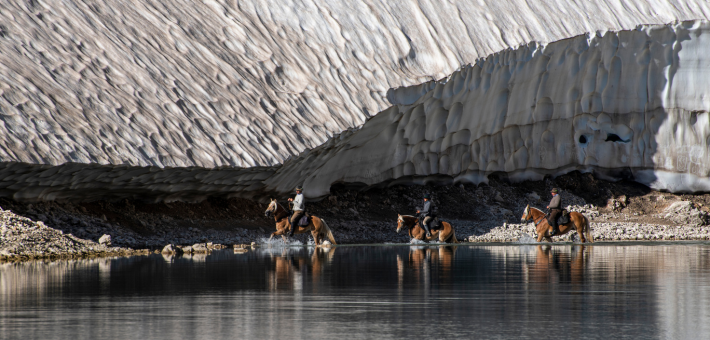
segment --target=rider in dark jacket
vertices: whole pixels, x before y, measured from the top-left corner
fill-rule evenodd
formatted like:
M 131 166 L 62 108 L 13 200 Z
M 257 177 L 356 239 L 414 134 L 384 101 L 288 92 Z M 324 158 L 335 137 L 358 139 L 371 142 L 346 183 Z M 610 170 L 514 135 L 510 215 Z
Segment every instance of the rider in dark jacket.
M 559 233 L 558 221 L 557 221 L 559 217 L 562 212 L 562 207 L 561 196 L 557 193 L 559 192 L 557 188 L 554 188 L 550 191 L 553 197 L 550 202 L 547 208 L 550 210 L 548 221 L 552 227 L 553 231 L 549 234 L 552 236 Z
M 433 202 L 430 199 L 430 195 L 425 193 L 423 197 L 424 201 L 423 207 L 417 209 L 422 227 L 425 229 L 427 237 L 431 237 L 431 234 L 429 224 L 433 220 L 435 207 Z

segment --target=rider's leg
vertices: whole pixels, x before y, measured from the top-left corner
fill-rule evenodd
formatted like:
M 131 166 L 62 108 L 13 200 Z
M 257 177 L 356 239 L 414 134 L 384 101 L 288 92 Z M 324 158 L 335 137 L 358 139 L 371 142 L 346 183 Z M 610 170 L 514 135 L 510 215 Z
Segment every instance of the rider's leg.
M 291 227 L 290 231 L 289 232 L 289 237 L 293 236 L 298 224 L 299 219 L 300 220 L 304 213 L 303 211 L 295 211 L 292 216 L 290 221 Z
M 426 236 L 431 238 L 431 234 L 430 230 L 429 225 L 433 218 L 430 216 L 426 216 L 423 221 L 422 226 L 426 232 Z
M 549 221 L 552 228 L 552 232 L 550 233 L 550 237 L 559 233 L 558 218 L 560 212 L 556 210 L 553 210 L 550 215 L 550 221 Z

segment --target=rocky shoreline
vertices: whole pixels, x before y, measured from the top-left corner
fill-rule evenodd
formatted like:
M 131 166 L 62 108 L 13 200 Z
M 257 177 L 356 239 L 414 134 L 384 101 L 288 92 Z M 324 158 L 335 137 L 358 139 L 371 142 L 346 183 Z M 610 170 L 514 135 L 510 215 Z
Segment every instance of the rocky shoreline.
M 399 186 L 366 190 L 335 188 L 332 196 L 322 201 L 308 203 L 310 212 L 326 220 L 339 244 L 406 243 L 411 241 L 407 233 L 395 233 L 397 213 L 405 214 L 414 210 L 424 192 L 431 193 L 441 209 L 440 216 L 454 225 L 458 240 L 462 242 L 512 242 L 535 243 L 533 223 L 521 223 L 520 218 L 526 206 L 544 207 L 548 197 L 543 197 L 552 186 L 562 187 L 564 200 L 570 210 L 579 211 L 589 218 L 595 241 L 710 241 L 709 195 L 678 195 L 652 191 L 626 184 L 600 181 L 578 174 L 551 180 L 514 185 L 493 179 L 488 185 L 470 186 Z M 168 203 L 148 204 L 135 201 L 78 203 L 56 202 L 42 202 L 26 203 L 0 199 L 0 261 L 108 256 L 129 256 L 156 253 L 191 254 L 232 247 L 241 252 L 253 245 L 283 244 L 281 238 L 267 239 L 274 228 L 274 221 L 262 215 L 267 204 L 242 199 L 204 201 L 199 203 Z M 553 238 L 555 242 L 578 242 L 579 238 L 575 232 Z M 289 239 L 288 244 L 307 244 L 313 240 L 306 234 Z M 593 183 L 593 187 L 579 187 L 580 183 Z

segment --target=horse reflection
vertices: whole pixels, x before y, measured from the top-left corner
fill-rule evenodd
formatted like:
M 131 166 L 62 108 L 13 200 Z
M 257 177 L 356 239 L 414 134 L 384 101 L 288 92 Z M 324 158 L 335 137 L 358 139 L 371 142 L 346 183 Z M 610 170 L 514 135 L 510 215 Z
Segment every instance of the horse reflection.
M 533 265 L 525 265 L 524 268 L 530 282 L 537 283 L 563 282 L 575 284 L 584 282 L 585 267 L 589 260 L 589 249 L 584 246 L 573 246 L 569 248 L 543 246 L 538 245 L 536 251 L 536 259 Z
M 411 273 L 410 277 L 414 279 L 417 283 L 422 284 L 427 287 L 431 284 L 431 280 L 435 277 L 436 283 L 447 283 L 453 280 L 452 271 L 453 273 L 453 265 L 457 246 L 450 246 L 428 247 L 414 246 L 410 248 L 408 261 L 404 261 L 400 255 L 397 259 L 398 279 L 401 288 L 405 281 L 405 277 L 407 273 Z
M 310 257 L 306 256 L 306 250 L 294 253 L 291 249 L 285 248 L 280 256 L 273 256 L 273 269 L 267 274 L 269 290 L 291 290 L 303 287 L 305 279 L 310 275 L 313 282 L 318 281 L 325 267 L 332 261 L 336 248 L 326 248 L 316 247 Z

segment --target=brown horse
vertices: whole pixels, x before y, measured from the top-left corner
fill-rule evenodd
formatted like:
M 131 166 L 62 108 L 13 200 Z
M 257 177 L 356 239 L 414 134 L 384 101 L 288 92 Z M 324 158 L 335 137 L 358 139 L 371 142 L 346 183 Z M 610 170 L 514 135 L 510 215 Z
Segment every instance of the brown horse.
M 446 243 L 446 242 L 455 243 L 460 243 L 456 238 L 453 226 L 447 222 L 441 222 L 443 228 L 431 231 L 431 237 L 426 237 L 426 231 L 420 226 L 417 218 L 409 215 L 398 215 L 397 224 L 397 234 L 404 228 L 407 228 L 410 238 L 426 241 L 436 240 L 438 235 L 439 242 Z
M 316 246 L 319 246 L 324 239 L 327 238 L 331 244 L 336 245 L 337 244 L 326 222 L 322 219 L 315 216 L 311 216 L 311 222 L 306 226 L 297 226 L 294 234 L 301 234 L 310 231 L 314 239 Z M 276 236 L 281 235 L 284 241 L 286 241 L 286 235 L 290 229 L 290 223 L 287 210 L 282 207 L 275 199 L 272 199 L 265 212 L 266 217 L 274 216 L 277 231 L 271 234 L 270 239 Z
M 531 221 L 535 223 L 537 236 L 537 242 L 541 242 L 545 238 L 548 242 L 552 242 L 551 236 L 549 234 L 552 230 L 552 228 L 548 223 L 545 213 L 538 209 L 528 205 L 525 210 L 521 218 L 522 222 L 529 222 Z M 589 221 L 583 214 L 576 212 L 570 212 L 570 222 L 559 225 L 559 233 L 555 236 L 560 236 L 565 234 L 574 229 L 579 234 L 580 238 L 583 243 L 587 241 L 594 242 L 590 227 Z

